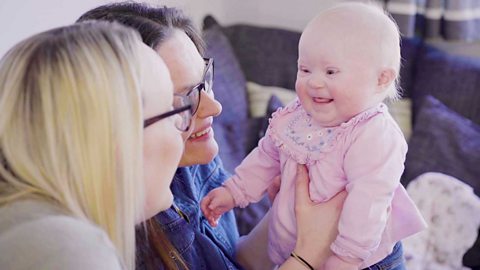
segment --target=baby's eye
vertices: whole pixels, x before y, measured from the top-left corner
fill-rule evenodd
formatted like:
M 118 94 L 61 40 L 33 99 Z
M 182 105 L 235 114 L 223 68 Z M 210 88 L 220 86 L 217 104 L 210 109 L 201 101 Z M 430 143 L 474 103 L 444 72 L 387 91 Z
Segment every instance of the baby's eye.
M 309 70 L 307 68 L 303 67 L 298 67 L 298 71 L 302 73 L 309 73 Z
M 334 69 L 327 69 L 326 74 L 329 75 L 333 75 L 337 73 L 338 71 Z

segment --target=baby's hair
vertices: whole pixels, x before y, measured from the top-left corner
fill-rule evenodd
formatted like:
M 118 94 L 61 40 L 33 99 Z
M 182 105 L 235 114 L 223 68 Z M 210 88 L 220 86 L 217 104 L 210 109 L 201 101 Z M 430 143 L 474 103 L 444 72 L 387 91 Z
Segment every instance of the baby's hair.
M 352 11 L 356 13 L 369 13 L 368 20 L 372 21 L 375 26 L 375 30 L 379 33 L 377 42 L 379 51 L 380 60 L 383 66 L 383 67 L 392 68 L 395 73 L 395 79 L 388 88 L 385 94 L 386 99 L 395 100 L 401 97 L 401 91 L 399 86 L 401 61 L 400 42 L 400 32 L 398 26 L 392 16 L 387 12 L 386 12 L 381 4 L 375 1 L 352 1 L 348 2 L 344 2 L 333 6 L 321 12 L 318 16 L 326 15 L 332 13 L 344 11 Z M 376 44 L 376 42 L 372 42 L 371 44 Z M 371 27 L 371 23 L 368 27 Z

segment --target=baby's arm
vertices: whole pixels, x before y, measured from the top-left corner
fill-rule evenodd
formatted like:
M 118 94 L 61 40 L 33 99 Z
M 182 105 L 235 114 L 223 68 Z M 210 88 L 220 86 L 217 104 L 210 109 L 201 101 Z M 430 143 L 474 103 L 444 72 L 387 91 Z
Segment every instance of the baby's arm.
M 202 211 L 204 215 L 207 219 L 210 225 L 215 227 L 218 225 L 218 221 L 221 215 L 235 207 L 235 202 L 233 197 L 227 188 L 223 187 L 219 187 L 210 191 L 202 200 L 200 205 Z
M 393 196 L 400 183 L 407 147 L 402 135 L 387 122 L 384 118 L 380 117 L 370 120 L 366 126 L 361 127 L 354 132 L 352 137 L 354 141 L 349 147 L 344 159 L 344 168 L 347 179 L 346 189 L 348 193 L 339 221 L 339 234 L 331 247 L 337 258 L 328 259 L 341 263 L 345 261 L 358 266 L 370 257 L 377 249 L 382 240 L 382 236 L 389 218 Z M 336 266 L 324 269 L 341 269 Z

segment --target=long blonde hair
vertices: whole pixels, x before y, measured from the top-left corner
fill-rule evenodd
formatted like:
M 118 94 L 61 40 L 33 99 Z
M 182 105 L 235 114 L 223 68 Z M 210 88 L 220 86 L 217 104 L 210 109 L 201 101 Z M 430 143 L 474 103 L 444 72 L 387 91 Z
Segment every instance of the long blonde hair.
M 88 22 L 55 29 L 36 35 L 21 42 L 11 49 L 0 61 L 0 206 L 29 196 L 48 200 L 63 208 L 68 214 L 94 223 L 105 230 L 116 247 L 119 257 L 126 268 L 134 270 L 135 246 L 134 226 L 143 208 L 143 185 L 141 173 L 142 160 L 142 130 L 140 94 L 139 48 L 141 41 L 135 31 L 113 23 L 101 22 Z

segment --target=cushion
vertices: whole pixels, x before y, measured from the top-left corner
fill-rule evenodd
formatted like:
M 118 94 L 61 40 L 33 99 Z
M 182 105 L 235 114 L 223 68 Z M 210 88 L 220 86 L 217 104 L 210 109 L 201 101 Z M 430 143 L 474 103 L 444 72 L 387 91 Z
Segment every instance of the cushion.
M 274 112 L 279 108 L 284 106 L 287 102 L 282 101 L 274 94 L 269 97 L 269 101 L 265 105 L 265 110 L 262 114 L 262 116 L 251 118 L 250 122 L 251 132 L 248 139 L 247 148 L 247 154 L 257 146 L 259 140 L 264 136 L 268 127 L 269 120 L 273 112 Z
M 402 177 L 402 183 L 406 186 L 413 179 L 426 172 L 440 172 L 454 177 L 464 182 L 472 187 L 476 195 L 480 195 L 480 180 L 478 177 L 480 173 L 480 126 L 465 118 L 448 108 L 438 100 L 428 95 L 424 100 L 423 104 L 417 116 L 412 135 L 409 142 L 409 150 L 407 154 L 404 173 Z
M 392 102 L 388 102 L 386 103 L 389 109 L 390 113 L 399 126 L 403 133 L 407 141 L 410 138 L 412 130 L 412 124 L 411 107 L 412 101 L 408 98 L 403 98 Z
M 418 49 L 420 48 L 421 44 L 421 40 L 417 38 L 408 38 L 402 37 L 401 44 L 401 54 L 402 62 L 401 60 L 400 79 L 400 87 L 402 90 L 402 97 L 411 97 L 411 94 L 414 82 L 415 74 L 415 66 Z
M 440 173 L 431 172 L 421 175 L 411 182 L 407 189 L 410 196 L 417 205 L 429 228 L 402 241 L 404 245 L 404 253 L 406 260 L 406 269 L 415 270 L 425 269 L 428 264 L 427 269 L 462 269 L 462 258 L 466 252 L 473 244 L 477 238 L 477 231 L 480 224 L 480 198 L 474 194 L 471 187 L 453 177 Z
M 203 32 L 204 39 L 206 43 L 206 57 L 214 57 L 215 63 L 214 83 L 213 87 L 216 99 L 222 104 L 223 110 L 220 116 L 216 117 L 213 124 L 216 139 L 219 145 L 219 154 L 223 161 L 225 168 L 231 172 L 241 161 L 246 154 L 245 143 L 246 134 L 248 129 L 248 110 L 245 78 L 240 66 L 228 40 L 219 27 L 211 27 Z
M 248 81 L 252 81 L 262 85 L 277 86 L 289 89 L 294 89 L 297 70 L 298 46 L 298 42 L 300 38 L 300 32 L 281 29 L 276 28 L 262 27 L 250 25 L 238 24 L 220 28 L 228 38 L 230 42 Z M 213 17 L 208 16 L 204 20 L 204 28 L 220 27 Z
M 427 95 L 432 95 L 454 111 L 480 125 L 480 59 L 476 58 L 469 58 L 461 56 L 451 55 L 445 52 L 425 44 L 419 51 L 416 72 L 415 81 L 411 95 L 413 100 L 413 111 L 414 119 L 420 107 L 422 98 Z
M 281 87 L 271 86 L 265 86 L 252 82 L 247 82 L 247 91 L 250 108 L 250 117 L 264 117 L 267 111 L 267 106 L 272 96 L 275 95 L 278 100 L 283 104 L 286 104 L 295 99 L 296 95 L 295 90 L 287 89 Z

